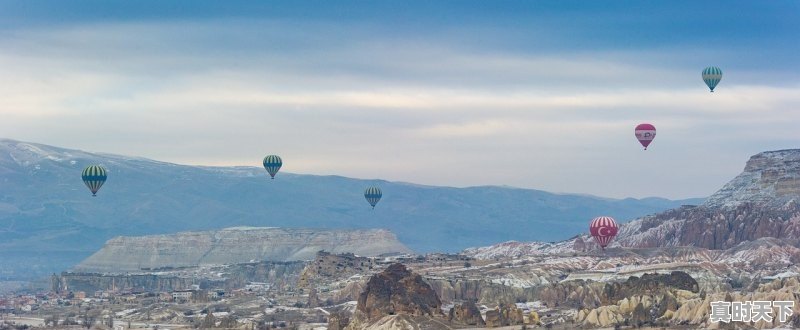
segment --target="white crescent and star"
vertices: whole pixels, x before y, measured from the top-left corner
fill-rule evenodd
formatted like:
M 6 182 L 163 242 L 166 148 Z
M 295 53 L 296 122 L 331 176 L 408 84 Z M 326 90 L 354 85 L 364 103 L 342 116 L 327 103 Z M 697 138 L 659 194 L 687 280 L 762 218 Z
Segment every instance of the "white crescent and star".
M 605 233 L 604 234 L 604 230 L 608 230 L 610 228 L 606 227 L 600 227 L 597 232 L 599 237 L 605 237 L 610 236 L 609 234 Z

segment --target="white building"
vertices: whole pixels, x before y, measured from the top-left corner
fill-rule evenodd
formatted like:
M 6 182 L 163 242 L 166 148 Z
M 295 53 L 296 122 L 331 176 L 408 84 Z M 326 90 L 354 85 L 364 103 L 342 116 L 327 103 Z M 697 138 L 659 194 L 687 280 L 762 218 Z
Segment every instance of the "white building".
M 176 300 L 187 300 L 191 299 L 192 296 L 194 291 L 190 290 L 183 290 L 179 291 L 174 291 L 172 294 L 173 299 Z

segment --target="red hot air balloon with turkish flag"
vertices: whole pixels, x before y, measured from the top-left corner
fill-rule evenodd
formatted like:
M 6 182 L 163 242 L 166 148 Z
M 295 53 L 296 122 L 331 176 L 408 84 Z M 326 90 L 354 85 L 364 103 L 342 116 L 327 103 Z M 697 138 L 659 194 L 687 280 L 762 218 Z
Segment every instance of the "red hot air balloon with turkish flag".
M 602 249 L 605 249 L 617 234 L 618 230 L 618 226 L 613 218 L 606 216 L 601 216 L 593 219 L 590 225 L 590 233 L 591 235 Z
M 656 136 L 656 128 L 651 124 L 643 123 L 636 126 L 635 131 L 635 135 L 646 151 L 649 145 Z

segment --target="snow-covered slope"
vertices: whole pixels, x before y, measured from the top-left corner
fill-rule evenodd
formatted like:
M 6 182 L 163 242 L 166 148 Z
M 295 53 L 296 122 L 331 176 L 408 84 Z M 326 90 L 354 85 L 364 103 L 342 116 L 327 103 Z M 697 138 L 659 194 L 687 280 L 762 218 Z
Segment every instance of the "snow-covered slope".
M 42 275 L 68 268 L 96 251 L 109 239 L 116 236 L 135 236 L 215 229 L 237 226 L 346 229 L 385 228 L 396 234 L 399 240 L 416 252 L 440 251 L 447 252 L 509 240 L 562 240 L 583 229 L 583 219 L 598 213 L 612 213 L 624 218 L 633 218 L 694 201 L 672 201 L 656 198 L 620 200 L 501 187 L 475 187 L 465 188 L 437 187 L 377 180 L 363 180 L 332 176 L 299 175 L 281 172 L 275 180 L 269 180 L 260 163 L 260 155 L 254 155 L 254 167 L 207 167 L 178 165 L 134 157 L 86 152 L 0 138 L 0 265 L 13 265 L 0 269 L 3 278 L 16 277 L 15 272 L 32 272 Z M 80 180 L 81 169 L 90 164 L 101 164 L 107 169 L 109 177 L 96 198 L 91 195 Z M 373 212 L 363 198 L 364 187 L 377 184 L 383 189 L 384 198 Z M 551 228 L 547 231 L 518 230 L 532 226 Z
M 751 157 L 747 163 L 743 172 L 706 200 L 703 205 L 709 208 L 734 207 L 747 203 L 768 204 L 773 207 L 780 207 L 793 200 L 798 200 L 800 196 L 800 149 L 763 152 Z

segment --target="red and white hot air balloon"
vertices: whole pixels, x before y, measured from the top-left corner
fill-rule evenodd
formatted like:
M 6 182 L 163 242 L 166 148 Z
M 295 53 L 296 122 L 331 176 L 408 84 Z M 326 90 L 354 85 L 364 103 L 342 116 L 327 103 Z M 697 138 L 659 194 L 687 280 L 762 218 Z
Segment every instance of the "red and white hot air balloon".
M 613 218 L 606 216 L 601 216 L 593 219 L 590 225 L 590 234 L 601 247 L 603 249 L 608 245 L 617 234 L 618 230 L 618 226 Z
M 635 131 L 635 135 L 646 151 L 649 145 L 656 136 L 656 128 L 651 124 L 643 123 L 636 126 Z

